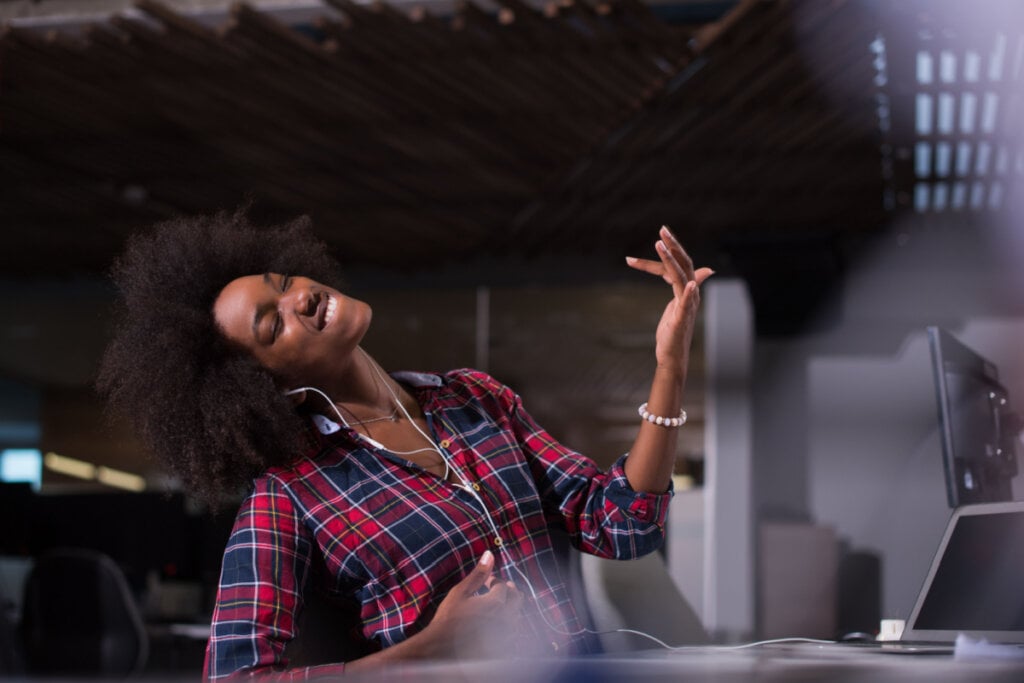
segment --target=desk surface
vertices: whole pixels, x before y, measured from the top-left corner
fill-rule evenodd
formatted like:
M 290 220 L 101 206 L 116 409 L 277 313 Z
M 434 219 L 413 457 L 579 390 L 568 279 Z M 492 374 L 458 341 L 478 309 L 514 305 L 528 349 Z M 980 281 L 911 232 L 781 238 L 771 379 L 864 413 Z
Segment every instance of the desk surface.
M 425 662 L 392 666 L 380 671 L 346 675 L 338 678 L 326 677 L 314 680 L 365 683 L 479 683 L 682 683 L 904 683 L 908 681 L 926 681 L 930 683 L 1021 683 L 1024 679 L 1024 661 L 958 660 L 951 655 L 923 655 L 894 654 L 836 646 L 800 644 L 737 650 L 709 647 L 670 652 L 662 650 L 623 655 L 608 655 L 571 659 L 524 659 Z M 134 680 L 168 683 L 193 683 L 197 678 L 193 672 L 187 676 L 143 675 Z M 40 683 L 47 679 L 15 676 L 10 683 Z M 59 683 L 73 683 L 73 678 L 61 678 Z
M 836 646 L 799 644 L 739 650 L 708 647 L 669 652 L 662 650 L 625 655 L 609 655 L 567 660 L 502 660 L 425 663 L 388 669 L 386 674 L 372 674 L 346 677 L 344 681 L 415 681 L 419 682 L 486 681 L 490 683 L 614 683 L 634 681 L 646 683 L 677 682 L 710 683 L 777 683 L 795 681 L 801 683 L 891 683 L 919 680 L 935 683 L 1021 683 L 1024 679 L 1024 660 L 955 660 L 952 655 L 922 654 L 895 654 Z

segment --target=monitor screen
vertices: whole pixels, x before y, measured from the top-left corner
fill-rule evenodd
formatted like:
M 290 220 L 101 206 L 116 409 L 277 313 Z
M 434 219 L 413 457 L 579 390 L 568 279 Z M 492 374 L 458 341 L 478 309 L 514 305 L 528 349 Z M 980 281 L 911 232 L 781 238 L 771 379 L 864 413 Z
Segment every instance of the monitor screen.
M 944 329 L 930 326 L 927 331 L 931 353 L 948 502 L 951 508 L 976 503 L 1012 500 L 1011 480 L 1017 473 L 1015 442 L 1016 430 L 1011 428 L 1017 421 L 1011 410 L 1007 391 L 1000 383 L 996 366 L 960 342 Z
M 1020 578 L 1024 573 L 1024 511 L 1018 509 L 1012 512 L 961 516 L 948 536 L 932 575 L 913 627 L 920 631 L 973 631 L 1024 632 L 1024 591 L 1020 586 Z

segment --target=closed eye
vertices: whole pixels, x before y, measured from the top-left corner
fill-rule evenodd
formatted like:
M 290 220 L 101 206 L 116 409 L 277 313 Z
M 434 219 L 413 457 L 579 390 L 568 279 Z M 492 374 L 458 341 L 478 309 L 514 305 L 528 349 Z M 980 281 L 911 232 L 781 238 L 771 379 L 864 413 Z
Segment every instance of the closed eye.
M 282 326 L 282 319 L 279 311 L 275 316 L 272 331 L 272 342 L 276 340 L 279 337 Z M 289 275 L 282 275 L 280 282 L 280 289 L 281 293 L 286 292 L 290 287 L 292 283 L 292 277 Z

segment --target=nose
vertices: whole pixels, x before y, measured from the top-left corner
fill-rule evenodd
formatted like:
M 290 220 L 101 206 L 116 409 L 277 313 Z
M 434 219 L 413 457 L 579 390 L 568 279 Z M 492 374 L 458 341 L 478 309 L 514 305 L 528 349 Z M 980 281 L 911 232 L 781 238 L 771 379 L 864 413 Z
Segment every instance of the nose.
M 317 307 L 317 296 L 307 287 L 294 286 L 285 294 L 284 309 L 293 311 L 298 315 L 309 317 L 315 314 Z

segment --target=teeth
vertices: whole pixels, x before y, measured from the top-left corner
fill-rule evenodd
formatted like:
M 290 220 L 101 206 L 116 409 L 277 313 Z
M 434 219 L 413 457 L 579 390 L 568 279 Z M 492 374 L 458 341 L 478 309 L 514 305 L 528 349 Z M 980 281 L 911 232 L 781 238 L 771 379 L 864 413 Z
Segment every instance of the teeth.
M 332 320 L 335 314 L 337 307 L 337 301 L 332 297 L 328 297 L 328 302 L 325 314 L 324 321 L 325 326 Z

